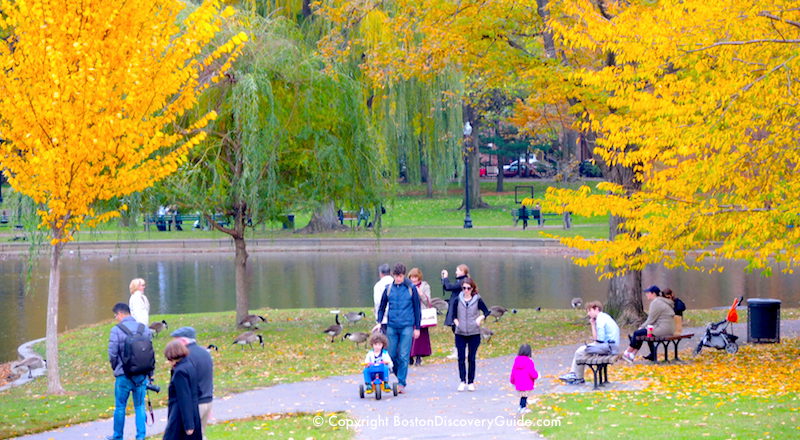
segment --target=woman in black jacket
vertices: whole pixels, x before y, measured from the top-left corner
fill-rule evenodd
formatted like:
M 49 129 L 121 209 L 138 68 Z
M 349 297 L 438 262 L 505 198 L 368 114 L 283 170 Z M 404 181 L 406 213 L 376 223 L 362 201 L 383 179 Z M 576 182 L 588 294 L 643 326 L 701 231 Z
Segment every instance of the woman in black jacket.
M 475 391 L 474 381 L 476 372 L 476 355 L 481 339 L 481 324 L 490 312 L 478 293 L 478 288 L 474 281 L 468 278 L 462 281 L 462 290 L 450 305 L 447 316 L 453 321 L 455 328 L 455 343 L 457 350 L 460 381 L 457 391 Z
M 185 359 L 188 354 L 188 350 L 180 340 L 172 340 L 165 348 L 165 356 L 172 366 L 168 397 L 168 420 L 163 439 L 168 440 L 189 439 L 202 440 L 201 421 L 198 406 L 198 392 L 197 383 L 193 366 Z

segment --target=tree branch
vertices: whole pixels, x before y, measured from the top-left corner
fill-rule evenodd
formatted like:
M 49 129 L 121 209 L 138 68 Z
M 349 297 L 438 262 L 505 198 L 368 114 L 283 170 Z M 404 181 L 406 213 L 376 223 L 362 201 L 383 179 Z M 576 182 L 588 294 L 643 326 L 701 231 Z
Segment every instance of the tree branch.
M 784 23 L 796 27 L 800 27 L 800 22 L 792 20 L 786 20 L 767 11 L 760 11 L 757 15 L 768 18 L 772 20 Z
M 795 44 L 800 43 L 800 39 L 757 39 L 759 40 L 737 41 L 724 41 L 718 42 L 698 49 L 688 50 L 687 49 L 686 53 L 692 53 L 706 50 L 714 47 L 725 46 L 737 46 L 754 44 L 771 43 Z

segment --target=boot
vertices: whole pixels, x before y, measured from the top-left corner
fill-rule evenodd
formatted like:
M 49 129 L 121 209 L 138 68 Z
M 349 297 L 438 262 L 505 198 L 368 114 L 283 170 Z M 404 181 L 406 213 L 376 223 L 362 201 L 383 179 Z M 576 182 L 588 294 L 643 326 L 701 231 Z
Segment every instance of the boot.
M 416 359 L 416 364 L 417 366 L 421 366 L 422 365 L 422 361 L 421 356 L 417 356 Z

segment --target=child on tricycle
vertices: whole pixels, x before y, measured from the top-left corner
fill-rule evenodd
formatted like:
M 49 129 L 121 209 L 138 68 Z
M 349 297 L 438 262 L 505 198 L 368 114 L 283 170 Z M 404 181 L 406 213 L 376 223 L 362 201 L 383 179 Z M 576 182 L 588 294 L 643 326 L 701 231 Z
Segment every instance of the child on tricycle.
M 397 396 L 396 386 L 393 388 L 389 386 L 389 380 L 390 368 L 393 367 L 393 362 L 386 349 L 388 345 L 388 341 L 385 335 L 381 333 L 373 333 L 369 340 L 372 349 L 367 354 L 363 363 L 365 367 L 363 371 L 365 385 L 360 386 L 360 397 L 364 398 L 365 393 L 368 394 L 375 393 L 377 400 L 380 400 L 381 391 L 392 392 Z

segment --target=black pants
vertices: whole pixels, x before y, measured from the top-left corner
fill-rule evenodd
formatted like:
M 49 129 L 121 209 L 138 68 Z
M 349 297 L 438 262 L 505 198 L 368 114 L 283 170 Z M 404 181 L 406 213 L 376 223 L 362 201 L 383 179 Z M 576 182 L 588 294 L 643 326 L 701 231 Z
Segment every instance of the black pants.
M 481 341 L 480 334 L 466 336 L 455 334 L 455 343 L 458 355 L 458 364 L 460 380 L 469 384 L 474 383 L 476 368 L 476 354 Z M 468 363 L 468 372 L 466 363 Z
M 633 348 L 637 350 L 640 349 L 644 341 L 640 340 L 637 340 L 637 337 L 643 337 L 647 335 L 647 329 L 638 329 L 631 335 L 629 344 L 631 348 Z M 650 349 L 650 353 L 654 355 L 655 351 L 656 351 L 655 346 L 653 342 L 648 341 L 648 346 Z

